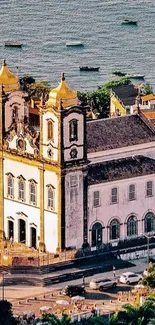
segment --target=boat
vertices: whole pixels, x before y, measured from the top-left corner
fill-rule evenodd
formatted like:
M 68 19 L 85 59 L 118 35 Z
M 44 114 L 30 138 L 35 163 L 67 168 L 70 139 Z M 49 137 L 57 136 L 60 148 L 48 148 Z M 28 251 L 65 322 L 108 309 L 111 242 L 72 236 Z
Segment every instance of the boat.
M 136 79 L 144 79 L 145 77 L 145 75 L 139 74 L 127 74 L 126 76 L 127 78 Z
M 84 46 L 83 42 L 79 41 L 67 41 L 66 44 L 67 47 L 71 46 L 69 47 L 73 46 L 80 47 Z
M 80 71 L 99 71 L 99 68 L 101 67 L 94 67 L 86 66 L 83 66 L 79 67 Z
M 12 42 L 9 41 L 5 42 L 5 47 L 16 47 L 21 48 L 23 44 L 19 42 Z
M 122 24 L 135 25 L 137 25 L 137 21 L 134 21 L 126 19 L 123 21 L 122 20 Z

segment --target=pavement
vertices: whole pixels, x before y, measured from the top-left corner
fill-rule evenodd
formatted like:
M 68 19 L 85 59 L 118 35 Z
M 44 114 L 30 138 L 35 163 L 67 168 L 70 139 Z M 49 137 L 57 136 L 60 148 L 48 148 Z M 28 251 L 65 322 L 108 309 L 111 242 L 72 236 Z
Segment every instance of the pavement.
M 11 286 L 5 287 L 5 298 L 9 300 L 10 299 L 14 299 L 23 298 L 40 294 L 51 292 L 57 290 L 61 290 L 64 286 L 74 284 L 82 284 L 82 278 L 80 279 L 75 279 L 71 281 L 67 281 L 60 283 L 50 285 L 52 286 L 44 287 L 40 287 L 34 286 L 36 287 L 28 286 L 20 286 L 22 285 Z M 132 259 L 133 265 L 132 263 L 130 270 L 129 268 L 117 269 L 116 267 L 115 276 L 118 279 L 120 275 L 125 272 L 130 271 L 137 273 L 143 273 L 144 269 L 148 268 L 147 267 L 147 263 L 146 258 L 141 259 L 133 260 Z M 103 278 L 113 278 L 113 271 L 109 271 L 107 272 L 97 273 L 97 274 L 93 276 L 93 279 L 94 278 L 98 279 L 102 277 Z M 85 277 L 85 283 L 87 286 L 92 278 L 92 277 L 92 276 L 87 276 L 89 277 Z M 72 269 L 70 269 L 70 272 L 72 272 Z
M 4 296 L 7 300 L 11 302 L 13 306 L 13 312 L 18 315 L 22 315 L 23 312 L 29 310 L 34 311 L 38 315 L 41 306 L 46 305 L 51 306 L 51 310 L 57 310 L 56 301 L 58 299 L 64 299 L 69 301 L 69 306 L 71 306 L 71 300 L 69 297 L 65 297 L 61 295 L 61 289 L 65 286 L 71 284 L 82 284 L 82 278 L 62 283 L 52 285 L 48 287 L 38 287 L 15 285 L 17 286 L 9 286 L 4 288 Z M 122 285 L 124 284 L 118 284 L 117 288 L 114 289 L 110 289 L 105 292 L 101 292 L 89 289 L 89 283 L 93 276 L 88 276 L 90 277 L 85 277 L 86 294 L 85 295 L 85 306 L 90 309 L 94 304 L 100 309 L 101 309 L 103 314 L 114 312 L 119 309 L 120 309 L 123 304 L 127 302 L 132 302 L 133 297 L 129 293 L 132 287 L 133 286 Z M 146 258 L 132 261 L 131 268 L 117 269 L 116 267 L 115 275 L 117 280 L 121 274 L 127 271 L 130 271 L 141 274 L 147 266 Z M 97 273 L 93 278 L 113 278 L 113 271 Z M 3 289 L 3 288 L 0 288 L 0 300 Z M 119 298 L 122 293 L 121 299 Z M 69 271 L 72 272 L 72 270 Z

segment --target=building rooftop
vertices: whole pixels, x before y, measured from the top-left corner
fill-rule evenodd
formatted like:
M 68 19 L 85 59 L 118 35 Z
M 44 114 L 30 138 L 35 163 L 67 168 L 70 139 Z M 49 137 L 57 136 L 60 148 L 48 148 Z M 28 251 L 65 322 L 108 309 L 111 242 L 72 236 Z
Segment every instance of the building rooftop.
M 87 121 L 87 145 L 88 153 L 124 147 L 145 143 L 147 143 L 151 141 L 155 141 L 155 131 L 153 131 L 153 127 L 149 126 L 149 120 L 147 123 L 138 115 L 126 115 L 128 116 L 123 116 L 104 119 L 95 120 L 91 121 Z
M 89 166 L 88 177 L 88 185 L 91 185 L 101 183 L 109 182 L 117 180 L 125 179 L 130 178 L 147 175 L 154 174 L 155 174 L 155 161 L 154 159 L 143 156 L 134 156 L 132 157 L 124 158 L 101 163 L 94 164 Z
M 133 105 L 135 104 L 135 100 L 138 94 L 138 92 L 136 88 L 135 88 L 133 84 L 128 84 L 130 85 L 125 85 L 113 86 L 112 88 L 112 92 L 115 93 L 115 94 L 123 104 L 124 106 L 128 106 Z

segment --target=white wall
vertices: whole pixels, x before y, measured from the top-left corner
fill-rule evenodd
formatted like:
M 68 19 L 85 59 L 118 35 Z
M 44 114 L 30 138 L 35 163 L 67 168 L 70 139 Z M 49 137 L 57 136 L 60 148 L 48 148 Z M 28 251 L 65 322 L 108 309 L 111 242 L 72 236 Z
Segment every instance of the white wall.
M 11 217 L 13 218 L 14 226 L 14 241 L 18 242 L 19 240 L 19 228 L 18 221 L 19 219 L 23 219 L 26 223 L 26 245 L 30 246 L 31 245 L 30 232 L 30 228 L 32 223 L 36 226 L 37 238 L 40 234 L 40 212 L 39 208 L 38 208 L 24 204 L 25 203 L 16 202 L 12 200 L 6 199 L 4 199 L 4 226 L 5 236 L 8 237 L 8 218 Z
M 48 189 L 47 185 L 52 185 L 55 189 L 55 212 L 59 211 L 58 210 L 58 183 L 57 174 L 55 172 L 49 171 L 45 171 L 44 174 L 44 209 L 47 210 L 48 198 Z
M 123 158 L 138 155 L 145 155 L 149 157 L 155 158 L 155 142 L 148 142 L 150 143 L 146 143 L 138 145 L 131 146 L 120 148 L 109 150 L 102 151 L 98 152 L 88 153 L 88 160 L 92 161 L 91 162 L 91 163 L 95 163 L 99 162 L 106 161 Z
M 77 172 L 68 173 L 65 177 L 65 213 L 66 221 L 65 219 L 66 239 L 66 247 L 72 247 L 81 248 L 81 247 L 83 243 L 83 175 L 82 171 L 75 171 Z M 73 199 L 71 201 L 71 197 L 70 192 L 71 192 L 70 177 L 72 175 L 76 175 L 77 177 L 77 195 L 73 195 Z
M 124 239 L 127 237 L 126 230 L 126 225 L 124 225 L 130 215 L 133 214 L 138 217 L 138 234 L 142 236 L 143 230 L 143 224 L 142 220 L 146 214 L 149 210 L 155 213 L 155 174 L 134 178 L 128 179 L 115 181 L 108 183 L 103 183 L 89 186 L 88 191 L 88 231 L 89 241 L 91 245 L 91 233 L 89 230 L 96 221 L 99 221 L 106 228 L 103 231 L 103 242 L 109 242 L 109 231 L 107 227 L 113 218 L 118 218 L 121 224 L 120 239 Z M 130 184 L 136 184 L 136 200 L 132 201 L 128 201 L 128 188 Z M 146 181 L 153 181 L 154 187 L 153 197 L 146 197 Z M 114 186 L 118 188 L 118 204 L 111 204 L 111 190 Z M 96 208 L 93 207 L 93 191 L 100 191 L 100 206 Z
M 43 114 L 43 155 L 45 158 L 49 158 L 47 153 L 48 149 L 48 145 L 51 144 L 52 146 L 53 156 L 53 160 L 56 161 L 58 160 L 58 120 L 57 118 L 53 112 L 47 112 Z M 48 130 L 47 126 L 48 122 L 48 119 L 51 119 L 53 122 L 53 141 L 49 141 L 48 138 Z
M 84 118 L 82 114 L 74 113 L 72 113 L 70 114 L 64 118 L 64 130 L 63 134 L 64 142 L 64 149 L 65 147 L 64 154 L 64 161 L 71 160 L 70 151 L 75 147 L 77 151 L 78 152 L 77 157 L 77 159 L 82 159 L 83 157 L 83 149 L 84 133 L 83 135 L 84 129 L 84 122 L 83 120 Z M 69 135 L 69 122 L 73 119 L 79 120 L 78 121 L 78 141 L 76 141 L 70 142 Z M 75 143 L 75 146 L 74 145 Z
M 18 162 L 13 160 L 5 159 L 4 162 L 4 197 L 7 197 L 7 173 L 12 173 L 14 176 L 14 200 L 18 201 L 18 179 L 17 177 L 21 175 L 25 178 L 25 194 L 26 192 L 25 200 L 26 198 L 25 203 L 29 204 L 30 203 L 29 200 L 30 196 L 29 195 L 29 180 L 32 179 L 36 181 L 37 193 L 37 206 L 39 206 L 40 202 L 40 173 L 38 168 L 34 166 L 28 165 L 21 162 Z
M 14 226 L 14 240 L 18 242 L 19 238 L 19 230 L 18 221 L 21 217 L 26 223 L 26 243 L 29 247 L 31 245 L 30 230 L 31 224 L 35 225 L 37 233 L 37 239 L 40 235 L 40 208 L 39 210 L 40 202 L 40 172 L 38 168 L 34 166 L 30 166 L 20 162 L 12 161 L 14 160 L 4 159 L 4 198 L 4 226 L 6 237 L 8 236 L 8 217 L 13 218 Z M 51 252 L 55 252 L 58 245 L 58 218 L 57 214 L 58 208 L 58 194 L 57 177 L 56 173 L 48 171 L 44 171 L 44 213 L 45 241 L 46 249 Z M 31 206 L 29 203 L 29 179 L 34 179 L 37 183 L 37 207 Z M 25 202 L 18 202 L 18 176 L 22 175 L 25 179 L 26 191 L 26 198 Z M 47 185 L 51 184 L 55 189 L 55 211 L 48 211 L 47 202 L 48 202 L 47 189 L 48 191 Z M 14 176 L 14 199 L 7 198 L 7 178 L 6 173 L 12 173 Z
M 58 218 L 57 214 L 52 212 L 46 211 L 44 213 L 45 231 L 45 238 L 46 250 L 52 252 L 56 252 L 56 250 L 58 246 Z

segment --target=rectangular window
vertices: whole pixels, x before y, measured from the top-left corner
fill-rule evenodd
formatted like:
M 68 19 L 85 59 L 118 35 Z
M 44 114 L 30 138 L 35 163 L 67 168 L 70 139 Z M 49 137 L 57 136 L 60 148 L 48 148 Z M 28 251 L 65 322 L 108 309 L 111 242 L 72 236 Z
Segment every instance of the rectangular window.
M 153 186 L 152 181 L 148 181 L 147 184 L 146 192 L 146 196 L 149 197 L 153 195 Z
M 129 201 L 135 200 L 136 199 L 135 192 L 135 185 L 133 184 L 132 183 L 129 187 Z
M 52 210 L 55 210 L 55 190 L 51 185 L 48 189 L 48 208 Z
M 78 184 L 78 182 L 77 175 L 71 175 L 70 178 L 70 186 L 73 187 L 77 186 Z
M 94 207 L 98 207 L 100 204 L 100 197 L 99 193 L 100 195 L 99 191 L 95 191 L 93 194 L 93 205 Z
M 24 200 L 24 182 L 25 181 L 21 180 L 19 182 L 19 200 L 25 201 Z
M 30 185 L 30 203 L 34 205 L 36 204 L 36 187 L 35 183 L 32 182 Z
M 13 195 L 13 178 L 12 177 L 8 177 L 8 197 L 11 197 L 12 199 Z
M 113 204 L 118 203 L 118 192 L 117 188 L 112 188 L 111 193 L 111 203 Z

